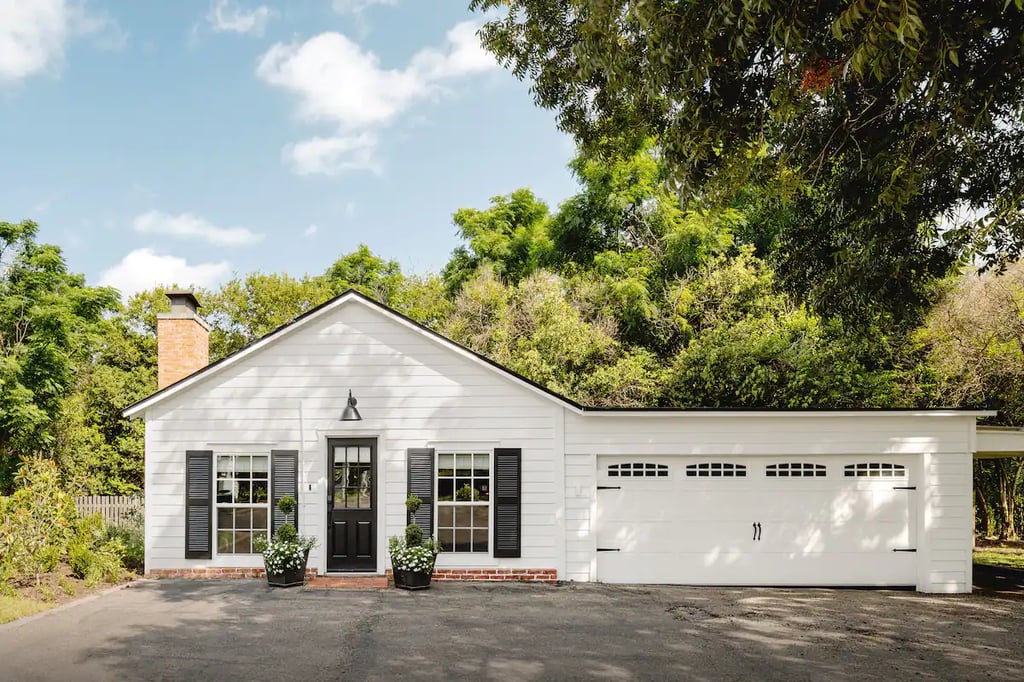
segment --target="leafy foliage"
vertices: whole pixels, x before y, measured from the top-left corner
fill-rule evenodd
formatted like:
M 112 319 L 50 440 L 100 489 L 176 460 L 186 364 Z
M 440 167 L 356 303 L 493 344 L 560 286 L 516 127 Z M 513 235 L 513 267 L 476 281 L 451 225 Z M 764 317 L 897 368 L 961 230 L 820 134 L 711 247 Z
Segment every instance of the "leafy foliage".
M 514 75 L 531 81 L 537 104 L 556 110 L 559 124 L 591 154 L 618 154 L 654 137 L 680 195 L 713 206 L 729 205 L 753 186 L 767 201 L 801 217 L 783 231 L 782 260 L 794 269 L 793 290 L 858 319 L 886 309 L 900 320 L 923 302 L 891 295 L 913 283 L 915 272 L 948 268 L 962 252 L 981 252 L 993 264 L 1020 254 L 1024 245 L 1024 122 L 1020 114 L 1024 96 L 1024 3 L 926 0 L 907 2 L 742 0 L 738 2 L 647 0 L 473 0 L 470 6 L 486 14 L 482 42 Z M 954 227 L 937 240 L 936 221 L 941 218 Z
M 89 352 L 98 344 L 102 315 L 116 307 L 117 294 L 113 289 L 87 287 L 82 276 L 69 273 L 59 248 L 51 245 L 40 245 L 35 240 L 38 228 L 32 221 L 17 224 L 0 222 L 0 491 L 9 489 L 19 456 L 49 452 L 54 444 L 53 428 L 65 396 L 75 381 L 77 364 L 87 361 Z

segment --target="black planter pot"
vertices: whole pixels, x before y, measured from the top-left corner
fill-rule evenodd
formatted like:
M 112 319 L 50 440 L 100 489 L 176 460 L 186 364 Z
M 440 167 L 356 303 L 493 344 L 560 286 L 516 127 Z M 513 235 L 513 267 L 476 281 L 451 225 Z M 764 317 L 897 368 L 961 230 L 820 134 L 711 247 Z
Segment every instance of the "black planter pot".
M 292 569 L 287 570 L 281 573 L 270 573 L 268 570 L 266 574 L 268 585 L 276 587 L 287 587 L 300 586 L 304 584 L 305 580 L 306 565 L 308 561 L 308 550 L 305 554 L 305 560 L 300 568 Z
M 395 585 L 396 588 L 408 590 L 421 590 L 430 588 L 432 572 L 420 572 L 400 570 L 393 570 Z

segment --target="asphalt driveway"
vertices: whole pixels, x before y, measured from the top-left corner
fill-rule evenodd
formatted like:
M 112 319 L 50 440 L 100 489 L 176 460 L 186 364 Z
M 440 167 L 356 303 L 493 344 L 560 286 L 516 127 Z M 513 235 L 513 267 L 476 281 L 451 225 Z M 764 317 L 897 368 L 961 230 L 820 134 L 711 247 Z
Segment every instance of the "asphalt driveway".
M 810 680 L 833 679 L 1022 679 L 1024 673 L 1024 601 L 977 596 L 934 597 L 907 592 L 649 587 L 440 584 L 422 593 L 270 590 L 260 581 L 161 581 L 141 582 L 68 609 L 0 629 L 0 677 L 4 680 L 224 680 L 567 679 Z

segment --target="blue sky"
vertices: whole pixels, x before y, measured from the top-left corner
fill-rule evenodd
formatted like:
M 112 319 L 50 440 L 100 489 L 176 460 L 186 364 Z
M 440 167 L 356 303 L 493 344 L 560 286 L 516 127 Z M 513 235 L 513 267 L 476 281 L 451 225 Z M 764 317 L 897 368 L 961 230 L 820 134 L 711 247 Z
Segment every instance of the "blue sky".
M 127 293 L 163 283 L 210 285 L 252 270 L 315 274 L 362 242 L 414 273 L 439 269 L 458 242 L 450 216 L 459 207 L 485 207 L 491 197 L 527 185 L 554 207 L 577 189 L 566 165 L 574 152 L 570 139 L 556 129 L 553 113 L 535 108 L 528 89 L 481 50 L 474 33 L 482 18 L 468 13 L 465 0 L 209 0 L 158 2 L 117 0 L 0 0 L 0 220 L 32 219 L 40 223 L 40 241 L 61 245 L 72 269 L 84 273 L 91 284 L 113 284 Z

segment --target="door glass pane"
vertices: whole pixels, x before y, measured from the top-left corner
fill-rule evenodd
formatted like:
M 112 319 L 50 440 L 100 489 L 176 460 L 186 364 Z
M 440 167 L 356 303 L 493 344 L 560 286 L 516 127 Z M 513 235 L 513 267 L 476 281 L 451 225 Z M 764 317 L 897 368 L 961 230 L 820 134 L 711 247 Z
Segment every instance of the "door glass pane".
M 334 465 L 343 465 L 345 462 L 345 447 L 334 447 Z
M 370 464 L 371 460 L 370 448 L 365 446 L 358 448 L 358 452 L 357 461 L 360 463 Z

